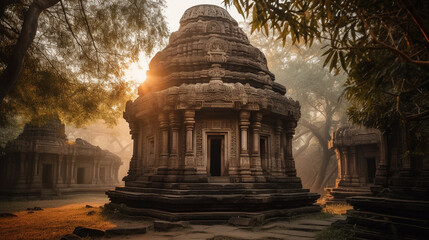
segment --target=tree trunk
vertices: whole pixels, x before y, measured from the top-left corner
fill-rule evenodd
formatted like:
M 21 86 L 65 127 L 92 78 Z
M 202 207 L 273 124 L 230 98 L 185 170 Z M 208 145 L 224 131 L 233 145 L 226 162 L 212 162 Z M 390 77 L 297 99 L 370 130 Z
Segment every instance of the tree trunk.
M 328 146 L 322 146 L 322 160 L 317 179 L 312 188 L 316 190 L 317 191 L 321 191 L 324 186 L 322 186 L 323 183 L 325 179 L 329 163 L 330 159 L 332 155 L 332 151 L 328 149 Z
M 18 81 L 19 76 L 22 69 L 24 58 L 28 49 L 32 43 L 35 37 L 37 31 L 38 23 L 38 19 L 42 11 L 54 5 L 60 1 L 58 0 L 34 0 L 27 11 L 25 17 L 21 31 L 17 42 L 14 48 L 12 55 L 7 64 L 6 68 L 0 77 L 0 102 L 2 102 L 5 97 L 16 85 Z

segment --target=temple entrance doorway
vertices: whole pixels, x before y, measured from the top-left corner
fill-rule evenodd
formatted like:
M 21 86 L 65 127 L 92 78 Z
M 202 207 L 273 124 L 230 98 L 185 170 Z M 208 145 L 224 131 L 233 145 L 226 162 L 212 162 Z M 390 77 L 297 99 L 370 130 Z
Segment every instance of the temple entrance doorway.
M 52 188 L 53 186 L 53 177 L 52 164 L 43 164 L 42 171 L 42 182 L 43 188 Z
M 366 159 L 367 161 L 368 175 L 368 179 L 369 183 L 373 183 L 375 177 L 376 171 L 376 167 L 375 158 L 368 158 Z
M 221 176 L 223 175 L 223 171 L 224 159 L 223 160 L 224 152 L 224 136 L 220 136 L 218 135 L 210 136 L 209 134 L 208 139 L 208 163 L 209 161 L 208 167 L 208 171 L 210 176 Z
M 105 183 L 106 178 L 105 175 L 105 169 L 103 166 L 101 169 L 100 167 L 99 175 L 100 181 L 103 183 Z
M 85 168 L 78 168 L 77 171 L 77 184 L 84 184 L 85 182 Z

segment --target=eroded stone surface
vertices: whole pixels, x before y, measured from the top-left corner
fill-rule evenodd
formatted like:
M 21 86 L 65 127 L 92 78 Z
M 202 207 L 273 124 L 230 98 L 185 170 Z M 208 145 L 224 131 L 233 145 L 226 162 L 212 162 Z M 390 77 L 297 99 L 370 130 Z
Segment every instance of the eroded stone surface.
M 329 143 L 329 148 L 335 150 L 338 163 L 338 175 L 335 187 L 325 188 L 328 193 L 325 197 L 327 204 L 345 203 L 347 197 L 356 196 L 367 196 L 371 195 L 370 187 L 373 184 L 376 172 L 376 167 L 380 159 L 379 142 L 380 144 L 380 134 L 378 130 L 362 128 L 354 126 L 343 126 L 332 133 L 332 137 Z
M 119 184 L 117 177 L 119 168 L 122 163 L 120 158 L 116 155 L 91 144 L 84 140 L 79 138 L 74 142 L 68 141 L 65 132 L 65 125 L 58 119 L 54 119 L 41 126 L 26 124 L 23 132 L 14 140 L 8 143 L 5 148 L 6 156 L 0 159 L 0 195 L 6 196 L 53 195 L 59 195 L 63 193 L 93 191 L 97 190 L 104 191 Z
M 335 216 L 337 217 L 327 218 L 322 220 L 309 218 L 302 219 L 302 218 L 295 219 L 288 221 L 278 221 L 262 226 L 256 226 L 252 228 L 245 228 L 228 225 L 221 225 L 217 224 L 213 225 L 201 225 L 191 224 L 189 227 L 176 230 L 173 232 L 159 232 L 151 230 L 144 234 L 121 236 L 109 236 L 109 239 L 113 240 L 120 239 L 128 239 L 132 240 L 137 239 L 156 239 L 158 240 L 173 239 L 177 240 L 182 239 L 190 239 L 231 240 L 251 239 L 254 240 L 273 239 L 304 240 L 315 239 L 317 232 L 324 229 L 328 228 L 333 221 L 344 220 L 346 216 Z
M 184 13 L 179 30 L 171 35 L 169 44 L 152 59 L 146 80 L 139 88 L 139 98 L 127 103 L 124 117 L 129 123 L 134 144 L 134 151 L 128 175 L 124 178 L 125 185 L 107 193 L 111 201 L 110 207 L 131 215 L 143 215 L 170 221 L 215 222 L 221 221 L 225 223 L 232 217 L 254 218 L 261 221 L 282 216 L 286 217 L 321 210 L 313 204 L 319 196 L 302 189 L 301 181 L 296 175 L 295 163 L 292 153 L 292 140 L 300 113 L 300 104 L 285 95 L 286 87 L 276 83 L 273 74 L 268 70 L 266 60 L 262 52 L 250 44 L 248 38 L 224 8 L 210 5 L 199 5 L 189 9 Z

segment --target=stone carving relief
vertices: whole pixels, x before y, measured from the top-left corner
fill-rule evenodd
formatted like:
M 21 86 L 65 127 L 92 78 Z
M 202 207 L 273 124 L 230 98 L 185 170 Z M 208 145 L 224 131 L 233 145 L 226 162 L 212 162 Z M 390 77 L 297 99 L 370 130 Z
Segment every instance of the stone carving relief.
M 204 166 L 203 162 L 202 145 L 202 122 L 197 122 L 195 123 L 196 139 L 196 164 L 198 167 L 202 167 Z
M 213 64 L 211 68 L 209 69 L 208 74 L 211 78 L 218 79 L 225 76 L 225 69 L 220 67 L 220 64 Z
M 168 89 L 154 93 L 150 93 L 140 97 L 133 103 L 133 108 L 128 110 L 139 112 L 140 119 L 151 112 L 161 110 L 165 110 L 184 109 L 188 108 L 199 109 L 203 107 L 243 108 L 250 110 L 268 109 L 278 114 L 290 117 L 298 121 L 300 115 L 300 107 L 299 103 L 269 89 L 258 89 L 253 87 L 248 84 L 244 85 L 240 83 L 233 83 L 211 82 L 209 83 L 189 84 L 183 84 L 179 87 L 172 87 Z M 124 115 L 132 114 L 127 111 Z
M 217 63 L 224 63 L 226 62 L 228 57 L 227 54 L 228 49 L 228 45 L 224 40 L 217 38 L 210 38 L 207 43 L 206 48 L 207 54 L 206 58 L 208 62 Z
M 220 33 L 222 32 L 222 28 L 221 27 L 218 23 L 214 21 L 210 21 L 210 23 L 209 21 L 206 27 L 206 32 L 209 33 Z

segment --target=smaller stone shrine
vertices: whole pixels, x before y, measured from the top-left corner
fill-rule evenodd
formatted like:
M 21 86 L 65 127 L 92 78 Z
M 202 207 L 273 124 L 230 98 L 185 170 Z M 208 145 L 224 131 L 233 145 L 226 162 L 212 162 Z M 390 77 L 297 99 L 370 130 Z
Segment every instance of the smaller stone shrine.
M 335 150 L 336 156 L 338 163 L 338 175 L 335 187 L 325 188 L 328 193 L 325 197 L 327 204 L 340 203 L 345 203 L 346 197 L 357 196 L 366 196 L 371 195 L 370 187 L 371 187 L 374 181 L 376 170 L 376 166 L 379 161 L 379 152 L 380 134 L 378 130 L 362 128 L 351 126 L 343 126 L 332 133 L 331 141 L 329 143 L 329 148 Z
M 424 143 L 426 147 L 420 154 L 409 154 L 407 151 L 407 144 L 410 144 L 405 137 L 408 131 L 405 125 L 396 124 L 398 125 L 386 131 L 380 136 L 380 158 L 377 164 L 376 173 L 374 180 L 374 184 L 371 188 L 372 196 L 355 196 L 347 198 L 347 202 L 353 206 L 353 209 L 347 212 L 347 218 L 342 228 L 353 233 L 355 239 L 428 239 L 429 232 L 429 141 L 426 139 Z M 428 124 L 427 121 L 420 124 Z
M 29 124 L 26 125 L 23 132 L 14 140 L 8 143 L 5 149 L 6 155 L 0 159 L 0 195 L 7 196 L 57 195 L 65 193 L 104 191 L 115 186 L 119 186 L 118 175 L 119 168 L 122 163 L 120 158 L 114 154 L 97 146 L 92 145 L 84 140 L 78 138 L 75 142 L 68 141 L 65 132 L 65 127 L 59 119 L 48 121 L 44 126 L 37 126 Z

